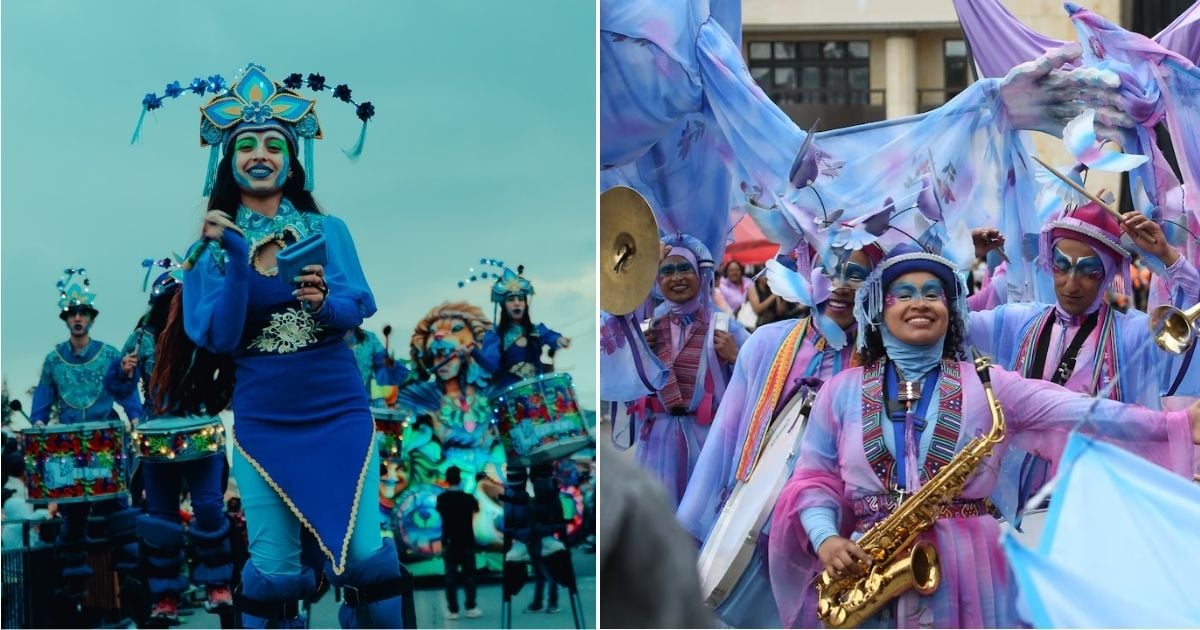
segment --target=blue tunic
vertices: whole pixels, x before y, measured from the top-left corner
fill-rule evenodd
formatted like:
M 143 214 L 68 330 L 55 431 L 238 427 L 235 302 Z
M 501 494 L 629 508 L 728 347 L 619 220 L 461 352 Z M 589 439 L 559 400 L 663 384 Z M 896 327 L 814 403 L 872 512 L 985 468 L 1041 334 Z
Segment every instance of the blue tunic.
M 183 291 L 185 329 L 193 342 L 215 353 L 231 353 L 236 367 L 232 405 L 234 416 L 233 443 L 316 538 L 338 575 L 344 570 L 354 521 L 368 469 L 374 434 L 373 421 L 355 357 L 343 341 L 345 334 L 375 312 L 375 302 L 362 271 L 349 231 L 341 220 L 329 216 L 298 212 L 285 198 L 273 219 L 240 208 L 236 221 L 247 237 L 226 231 L 221 249 L 211 242 L 195 268 L 187 273 Z M 274 270 L 259 270 L 251 256 L 264 244 L 280 239 L 288 243 L 321 231 L 327 240 L 325 279 L 330 293 L 319 312 L 307 314 L 292 294 L 292 286 L 275 277 Z
M 44 422 L 49 419 L 52 405 L 57 403 L 60 423 L 71 423 L 106 420 L 118 417 L 113 407 L 114 402 L 119 403 L 130 419 L 139 419 L 143 414 L 142 406 L 132 388 L 122 386 L 125 382 L 132 383 L 133 379 L 125 377 L 120 368 L 122 354 L 114 347 L 92 339 L 83 354 L 75 354 L 69 341 L 60 342 L 45 358 L 39 383 L 33 395 L 31 420 Z

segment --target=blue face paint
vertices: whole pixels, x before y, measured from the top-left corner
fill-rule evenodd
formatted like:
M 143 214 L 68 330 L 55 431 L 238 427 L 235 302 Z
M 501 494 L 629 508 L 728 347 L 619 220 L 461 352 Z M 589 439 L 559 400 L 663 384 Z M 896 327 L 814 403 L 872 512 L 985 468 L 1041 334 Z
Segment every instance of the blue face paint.
M 1053 270 L 1056 275 L 1073 276 L 1080 279 L 1089 278 L 1096 280 L 1102 280 L 1105 276 L 1105 269 L 1102 260 L 1096 255 L 1074 258 L 1069 256 L 1056 246 L 1053 253 Z
M 236 157 L 230 162 L 236 184 L 243 190 L 278 190 L 282 188 L 287 179 L 290 169 L 290 155 L 287 143 L 283 138 L 275 134 L 260 136 L 250 133 L 239 138 L 234 142 L 233 149 Z M 247 161 L 261 156 L 266 157 L 265 161 L 253 163 Z M 268 185 L 265 181 L 268 177 L 273 178 Z
M 903 303 L 917 300 L 932 301 L 945 301 L 945 294 L 941 281 L 937 279 L 929 279 L 919 287 L 909 282 L 903 281 L 894 282 L 889 288 L 885 301 L 885 305 L 890 305 L 899 302 Z
M 833 274 L 827 275 L 833 288 L 846 288 L 857 289 L 862 285 L 870 274 L 870 270 L 862 265 L 851 261 L 847 261 L 839 266 Z
M 672 265 L 673 264 L 665 264 L 659 267 L 659 276 L 665 277 L 677 274 L 682 275 L 686 275 L 695 273 L 695 268 L 688 262 L 683 262 Z

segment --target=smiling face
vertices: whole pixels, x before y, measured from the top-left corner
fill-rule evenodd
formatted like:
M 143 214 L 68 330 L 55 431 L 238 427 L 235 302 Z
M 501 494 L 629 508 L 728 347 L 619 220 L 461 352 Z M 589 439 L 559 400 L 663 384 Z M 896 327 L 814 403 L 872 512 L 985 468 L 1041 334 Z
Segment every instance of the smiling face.
M 699 278 L 696 268 L 684 257 L 677 255 L 672 255 L 663 260 L 660 264 L 657 282 L 663 296 L 668 300 L 675 303 L 685 303 L 695 298 L 699 290 Z
M 504 308 L 509 318 L 515 321 L 520 321 L 525 313 L 527 308 L 527 304 L 525 296 L 521 295 L 514 295 L 506 298 L 504 304 Z
M 1091 247 L 1082 242 L 1071 239 L 1062 239 L 1053 247 L 1052 258 L 1052 267 L 1055 291 L 1058 302 L 1064 311 L 1073 316 L 1085 314 L 1090 306 L 1095 302 L 1104 282 L 1106 272 L 1101 258 Z
M 446 317 L 437 320 L 431 328 L 431 333 L 426 341 L 425 350 L 426 356 L 432 357 L 432 366 L 443 364 L 436 371 L 438 378 L 442 380 L 448 380 L 457 377 L 462 367 L 462 360 L 457 353 L 460 349 L 465 348 L 474 342 L 474 336 L 470 326 L 460 318 Z
M 241 134 L 234 141 L 232 147 L 234 156 L 231 164 L 235 181 L 244 194 L 259 196 L 265 196 L 277 193 L 281 190 L 289 174 L 291 157 L 288 144 L 283 134 L 275 130 L 249 131 Z
M 725 274 L 727 279 L 732 283 L 739 286 L 744 276 L 744 271 L 740 263 L 736 261 L 732 261 L 727 264 Z
M 946 296 L 941 280 L 929 272 L 917 271 L 904 274 L 895 279 L 887 289 L 884 302 L 883 321 L 889 332 L 899 341 L 914 346 L 927 346 L 940 342 L 947 332 L 949 323 L 949 312 Z
M 853 311 L 856 290 L 861 286 L 871 272 L 871 263 L 869 257 L 861 251 L 854 251 L 845 262 L 836 269 L 834 273 L 828 274 L 831 284 L 831 292 L 823 312 L 841 328 L 846 329 L 855 323 Z

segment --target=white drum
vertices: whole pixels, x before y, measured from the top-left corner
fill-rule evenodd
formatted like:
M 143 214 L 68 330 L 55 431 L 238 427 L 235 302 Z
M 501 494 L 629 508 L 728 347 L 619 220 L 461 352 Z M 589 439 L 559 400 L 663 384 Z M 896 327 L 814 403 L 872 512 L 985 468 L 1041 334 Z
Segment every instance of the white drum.
M 748 481 L 737 483 L 725 504 L 700 552 L 698 564 L 705 604 L 714 609 L 723 602 L 743 575 L 755 551 L 760 533 L 767 521 L 786 482 L 790 477 L 799 453 L 800 441 L 814 394 L 806 388 L 795 394 L 771 425 L 766 443 Z

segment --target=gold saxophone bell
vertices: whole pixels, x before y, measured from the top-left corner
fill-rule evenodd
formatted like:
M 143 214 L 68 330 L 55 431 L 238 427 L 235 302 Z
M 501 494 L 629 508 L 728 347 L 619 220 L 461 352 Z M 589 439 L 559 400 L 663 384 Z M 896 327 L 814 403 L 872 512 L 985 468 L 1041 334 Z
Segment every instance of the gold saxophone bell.
M 1181 354 L 1185 352 L 1196 342 L 1197 334 L 1197 321 L 1200 317 L 1200 302 L 1185 311 L 1169 305 L 1163 305 L 1154 309 L 1150 318 L 1150 331 L 1157 345 L 1165 351 L 1175 354 Z

